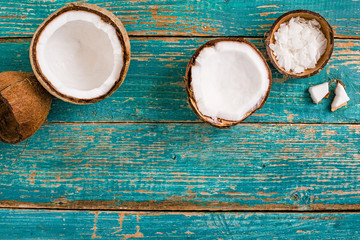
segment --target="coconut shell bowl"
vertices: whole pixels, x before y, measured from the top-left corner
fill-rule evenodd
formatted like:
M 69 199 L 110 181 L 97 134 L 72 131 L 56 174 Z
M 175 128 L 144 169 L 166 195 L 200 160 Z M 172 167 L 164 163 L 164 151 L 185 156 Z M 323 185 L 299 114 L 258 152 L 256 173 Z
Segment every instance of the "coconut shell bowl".
M 334 34 L 332 28 L 326 20 L 318 13 L 306 10 L 295 10 L 286 13 L 280 16 L 274 23 L 271 28 L 265 41 L 267 53 L 270 60 L 273 65 L 279 72 L 288 77 L 293 78 L 305 78 L 310 77 L 316 74 L 325 67 L 329 60 L 332 54 L 334 47 Z M 309 20 L 317 20 L 321 27 L 320 29 L 323 33 L 327 41 L 326 49 L 324 53 L 317 62 L 315 68 L 307 69 L 301 73 L 294 73 L 290 71 L 286 71 L 285 68 L 281 67 L 278 63 L 274 54 L 269 45 L 275 43 L 275 39 L 274 34 L 279 28 L 281 24 L 287 22 L 292 18 L 297 18 L 295 17 L 300 17 Z

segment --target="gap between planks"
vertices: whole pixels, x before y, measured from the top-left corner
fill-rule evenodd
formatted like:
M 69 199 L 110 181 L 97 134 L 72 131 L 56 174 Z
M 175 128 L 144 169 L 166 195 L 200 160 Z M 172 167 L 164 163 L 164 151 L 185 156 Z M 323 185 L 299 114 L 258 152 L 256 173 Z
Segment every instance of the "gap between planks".
M 109 122 L 105 121 L 87 122 L 44 122 L 44 125 L 132 125 L 139 124 L 137 125 L 143 124 L 141 125 L 158 124 L 203 124 L 205 125 L 206 123 L 199 120 L 195 121 L 144 121 L 122 122 L 121 121 Z M 360 125 L 360 121 L 359 123 L 348 123 L 344 122 L 340 123 L 304 123 L 299 123 L 279 122 L 242 122 L 238 124 L 235 126 L 248 125 L 284 125 L 299 126 L 310 125 L 315 126 L 319 126 L 330 125 L 328 126 L 344 125 L 353 126 Z
M 36 208 L 34 207 L 30 208 L 24 207 L 26 208 L 18 207 L 0 207 L 0 210 L 22 210 L 33 211 L 33 210 L 54 212 L 58 211 L 65 212 L 87 212 L 91 211 L 91 212 L 95 211 L 108 212 L 118 212 L 137 213 L 141 212 L 146 213 L 185 213 L 183 214 L 190 213 L 249 213 L 267 213 L 272 214 L 276 213 L 283 214 L 296 214 L 300 213 L 309 214 L 322 214 L 320 213 L 329 214 L 335 213 L 339 214 L 343 213 L 344 214 L 360 214 L 360 209 L 354 210 L 338 209 L 340 210 L 210 210 L 212 209 L 206 210 L 163 210 L 151 209 L 153 210 L 145 209 L 130 210 L 126 209 L 105 209 L 83 208 L 80 209 L 76 208 L 46 208 L 42 207 Z
M 216 38 L 235 37 L 251 39 L 262 39 L 266 38 L 266 35 L 262 36 L 245 36 L 241 35 L 227 36 L 223 36 L 219 35 L 219 36 L 214 35 L 208 36 L 198 35 L 200 36 L 194 35 L 195 36 L 175 35 L 130 35 L 128 36 L 132 39 L 162 39 L 177 38 L 182 39 L 201 38 L 205 39 L 210 38 L 208 39 Z M 5 43 L 11 41 L 21 40 L 32 39 L 32 36 L 25 36 L 21 37 L 0 37 L 0 43 Z M 360 40 L 360 36 L 353 36 L 339 35 L 335 35 L 334 39 L 345 40 Z

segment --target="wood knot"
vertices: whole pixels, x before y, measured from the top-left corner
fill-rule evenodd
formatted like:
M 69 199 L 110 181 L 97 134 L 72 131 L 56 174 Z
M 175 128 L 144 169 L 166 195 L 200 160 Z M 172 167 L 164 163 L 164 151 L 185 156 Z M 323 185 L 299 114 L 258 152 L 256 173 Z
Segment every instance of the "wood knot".
M 290 195 L 290 199 L 298 204 L 302 204 L 306 205 L 311 203 L 311 196 L 308 195 L 308 192 L 304 191 L 295 191 Z
M 294 201 L 299 201 L 301 198 L 298 193 L 294 193 L 293 195 L 292 193 L 291 199 Z

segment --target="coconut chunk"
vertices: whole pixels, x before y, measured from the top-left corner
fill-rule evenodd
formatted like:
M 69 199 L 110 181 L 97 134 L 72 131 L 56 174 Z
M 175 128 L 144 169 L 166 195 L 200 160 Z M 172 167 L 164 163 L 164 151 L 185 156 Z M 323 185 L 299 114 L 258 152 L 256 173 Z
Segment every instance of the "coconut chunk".
M 335 111 L 340 108 L 346 105 L 347 105 L 347 103 L 350 99 L 347 94 L 345 90 L 343 85 L 341 83 L 337 82 L 337 85 L 335 91 L 335 96 L 331 105 L 331 111 Z
M 308 90 L 314 103 L 317 104 L 324 98 L 327 98 L 329 94 L 329 84 L 326 82 L 324 82 L 324 83 L 310 87 Z
M 195 62 L 191 69 L 191 86 L 196 102 L 197 107 L 202 114 L 207 116 L 218 123 L 218 119 L 222 119 L 230 121 L 239 121 L 247 117 L 261 105 L 268 94 L 271 82 L 271 75 L 265 61 L 256 49 L 244 40 L 243 42 L 227 40 L 218 41 L 214 44 L 204 47 L 196 57 Z

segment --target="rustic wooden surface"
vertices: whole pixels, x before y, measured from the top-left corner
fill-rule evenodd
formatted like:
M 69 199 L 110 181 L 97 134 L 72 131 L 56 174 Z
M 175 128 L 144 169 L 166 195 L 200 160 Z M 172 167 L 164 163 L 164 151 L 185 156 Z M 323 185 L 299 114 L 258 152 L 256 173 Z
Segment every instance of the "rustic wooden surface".
M 1 195 L 0 206 L 13 207 L 80 209 L 173 210 L 343 210 L 359 210 L 359 142 L 360 126 L 356 125 L 244 124 L 228 129 L 222 130 L 203 124 L 133 124 L 49 124 L 41 128 L 28 142 L 24 151 L 24 143 L 19 145 L 5 145 L 1 163 L 2 168 L 0 190 Z
M 284 235 L 289 239 L 355 239 L 360 233 L 359 227 L 360 221 L 360 213 L 248 213 L 231 213 L 167 212 L 112 212 L 92 211 L 86 212 L 68 211 L 0 210 L 0 220 L 4 227 L 0 234 L 0 239 L 18 239 L 25 238 L 32 239 L 36 238 L 47 239 L 110 239 L 202 239 L 284 239 Z M 355 235 L 349 236 L 349 231 Z
M 318 12 L 332 25 L 338 37 L 359 37 L 360 31 L 359 4 L 357 0 L 344 0 L 340 1 L 332 0 L 303 1 L 299 0 L 292 1 L 282 0 L 272 1 L 267 0 L 245 1 L 215 0 L 216 1 L 182 0 L 120 0 L 116 1 L 96 0 L 89 0 L 88 3 L 93 3 L 110 10 L 121 19 L 130 35 L 135 36 L 152 36 L 156 35 L 169 36 L 179 35 L 184 36 L 227 36 L 232 35 L 255 36 L 263 36 L 265 32 L 269 30 L 273 22 L 282 14 L 288 11 L 299 9 L 305 9 Z M 0 24 L 1 28 L 0 32 L 1 36 L 10 37 L 32 36 L 38 26 L 48 15 L 72 0 L 53 0 L 49 1 L 25 0 L 16 0 L 10 1 L 0 0 L 1 11 L 0 16 L 2 20 Z
M 109 98 L 99 103 L 83 106 L 74 105 L 55 99 L 47 121 L 51 122 L 185 122 L 199 122 L 199 120 L 188 105 L 186 93 L 184 89 L 184 77 L 187 64 L 195 49 L 211 38 L 207 38 L 131 37 L 132 57 L 129 71 L 126 79 L 120 89 Z M 356 123 L 360 121 L 360 81 L 359 77 L 360 65 L 360 40 L 337 39 L 335 43 L 335 49 L 332 57 L 326 68 L 317 75 L 307 79 L 285 79 L 271 66 L 274 81 L 267 101 L 263 108 L 248 118 L 246 122 L 328 123 Z M 346 85 L 346 89 L 352 100 L 348 103 L 347 107 L 335 112 L 330 112 L 332 97 L 325 99 L 318 105 L 313 104 L 307 90 L 310 86 L 321 83 L 334 78 L 340 78 Z M 31 71 L 30 61 L 28 57 L 28 50 L 31 39 L 2 39 L 0 43 L 0 70 L 16 70 Z M 264 42 L 262 38 L 249 38 L 266 56 Z
M 128 75 L 123 85 L 109 98 L 93 105 L 77 106 L 55 99 L 46 123 L 36 134 L 27 141 L 16 145 L 0 144 L 0 209 L 0 239 L 79 239 L 83 238 L 120 239 L 140 238 L 157 239 L 270 239 L 274 238 L 337 239 L 359 239 L 360 181 L 360 2 L 348 0 L 338 1 L 194 1 L 158 1 L 152 0 L 86 1 L 97 4 L 115 13 L 123 22 L 131 38 L 132 57 Z M 274 81 L 269 98 L 264 107 L 238 126 L 228 129 L 217 129 L 200 122 L 187 104 L 184 86 L 184 75 L 187 62 L 197 47 L 218 36 L 243 36 L 255 44 L 265 55 L 264 36 L 277 17 L 293 9 L 305 9 L 315 11 L 323 15 L 335 30 L 335 49 L 329 64 L 317 75 L 307 79 L 286 79 L 271 66 Z M 44 1 L 26 0 L 6 1 L 0 0 L 0 71 L 18 70 L 31 71 L 28 54 L 31 37 L 37 27 L 49 14 L 70 1 L 62 0 Z M 335 112 L 330 112 L 331 96 L 317 105 L 312 104 L 307 88 L 334 78 L 342 80 L 351 99 L 347 106 Z

